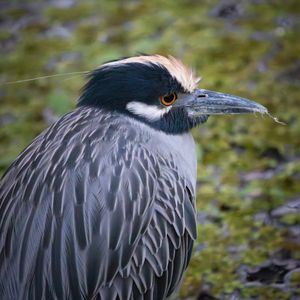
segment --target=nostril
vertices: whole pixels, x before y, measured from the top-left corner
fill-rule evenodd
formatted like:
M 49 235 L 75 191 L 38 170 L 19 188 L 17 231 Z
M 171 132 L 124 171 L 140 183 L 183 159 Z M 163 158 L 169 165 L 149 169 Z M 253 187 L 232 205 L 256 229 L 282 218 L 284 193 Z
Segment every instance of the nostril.
M 200 94 L 196 97 L 200 98 L 204 98 L 207 97 L 207 94 Z

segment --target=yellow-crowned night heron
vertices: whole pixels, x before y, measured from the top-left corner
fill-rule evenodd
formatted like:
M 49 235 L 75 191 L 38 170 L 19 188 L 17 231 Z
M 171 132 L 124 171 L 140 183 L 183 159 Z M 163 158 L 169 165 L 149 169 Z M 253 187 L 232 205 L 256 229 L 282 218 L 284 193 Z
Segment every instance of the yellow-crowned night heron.
M 229 95 L 196 88 L 199 80 L 192 71 L 175 58 L 156 55 L 133 57 L 110 62 L 93 71 L 75 110 L 65 115 L 42 133 L 23 151 L 6 172 L 0 185 L 0 299 L 164 299 L 176 289 L 188 264 L 196 234 L 195 206 L 196 162 L 194 142 L 189 130 L 194 127 L 205 122 L 210 114 L 224 114 L 258 112 L 267 112 L 264 107 L 248 100 Z

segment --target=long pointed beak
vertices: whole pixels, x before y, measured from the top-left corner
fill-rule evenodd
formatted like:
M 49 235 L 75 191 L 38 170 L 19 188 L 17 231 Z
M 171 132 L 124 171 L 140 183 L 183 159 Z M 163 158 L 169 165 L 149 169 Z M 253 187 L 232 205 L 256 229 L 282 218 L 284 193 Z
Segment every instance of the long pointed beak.
M 268 112 L 265 107 L 253 101 L 247 99 L 232 95 L 203 89 L 198 89 L 191 95 L 192 97 L 187 101 L 186 106 L 191 116 L 206 115 L 229 114 L 259 113 L 263 114 Z

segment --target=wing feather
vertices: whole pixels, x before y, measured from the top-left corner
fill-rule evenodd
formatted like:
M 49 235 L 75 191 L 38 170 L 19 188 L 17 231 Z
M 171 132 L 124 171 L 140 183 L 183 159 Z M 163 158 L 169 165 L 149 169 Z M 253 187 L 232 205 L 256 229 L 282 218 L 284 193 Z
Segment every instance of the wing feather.
M 0 299 L 26 298 L 31 299 L 69 299 L 131 299 L 132 295 L 137 299 L 162 299 L 168 295 L 178 286 L 187 265 L 196 231 L 194 199 L 190 190 L 186 191 L 186 179 L 178 175 L 179 170 L 163 156 L 148 149 L 146 141 L 142 141 L 137 132 L 129 123 L 123 124 L 115 122 L 114 118 L 93 109 L 85 108 L 68 114 L 39 136 L 18 158 L 5 175 L 0 184 L 0 262 Z

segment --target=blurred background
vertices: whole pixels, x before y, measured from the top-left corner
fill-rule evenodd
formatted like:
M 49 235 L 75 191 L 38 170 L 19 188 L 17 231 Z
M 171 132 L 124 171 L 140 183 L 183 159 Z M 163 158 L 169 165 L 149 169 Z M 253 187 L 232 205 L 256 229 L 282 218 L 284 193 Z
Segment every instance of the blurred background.
M 192 132 L 198 143 L 198 239 L 195 245 L 193 257 L 180 290 L 174 299 L 300 299 L 300 92 L 300 0 L 203 1 L 189 0 L 144 1 L 48 0 L 6 1 L 0 0 L 0 173 L 4 171 L 20 152 L 31 140 L 60 116 L 74 108 L 85 78 L 83 74 L 73 74 L 19 83 L 10 82 L 41 76 L 91 70 L 108 60 L 140 53 L 170 54 L 180 58 L 202 76 L 201 87 L 239 95 L 252 99 L 266 106 L 273 115 L 287 124 L 280 125 L 267 116 L 254 115 L 244 116 L 211 116 L 207 123 Z

